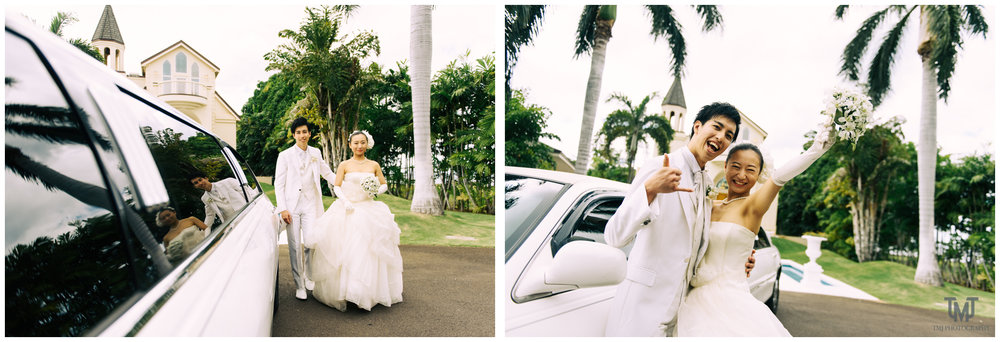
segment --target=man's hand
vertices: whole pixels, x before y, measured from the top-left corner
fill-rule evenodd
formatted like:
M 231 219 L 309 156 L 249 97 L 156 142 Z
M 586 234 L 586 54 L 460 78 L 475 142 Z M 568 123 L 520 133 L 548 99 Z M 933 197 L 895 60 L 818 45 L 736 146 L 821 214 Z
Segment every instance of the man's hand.
M 679 187 L 679 183 L 681 179 L 682 174 L 680 169 L 670 167 L 668 155 L 664 153 L 663 167 L 657 170 L 646 180 L 644 184 L 647 195 L 647 203 L 651 203 L 657 194 L 662 193 L 671 193 L 677 191 L 693 192 L 693 189 Z
M 754 268 L 755 264 L 755 259 L 754 255 L 756 250 L 752 250 L 751 254 L 748 258 L 748 260 L 746 264 L 745 263 L 747 278 L 749 278 L 751 270 Z
M 290 224 L 292 223 L 291 218 L 291 216 L 288 210 L 285 210 L 281 212 L 280 215 L 282 219 L 286 224 Z

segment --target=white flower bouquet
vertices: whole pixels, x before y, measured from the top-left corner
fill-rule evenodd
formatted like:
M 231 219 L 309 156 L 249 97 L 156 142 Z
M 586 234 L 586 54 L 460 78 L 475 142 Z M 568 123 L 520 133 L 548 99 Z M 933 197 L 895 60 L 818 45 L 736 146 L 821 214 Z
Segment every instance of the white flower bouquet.
M 369 198 L 374 199 L 377 197 L 378 189 L 380 184 L 377 178 L 373 175 L 368 175 L 361 180 L 360 185 L 361 189 L 367 194 Z
M 822 124 L 826 129 L 819 132 L 834 130 L 839 140 L 847 140 L 851 142 L 853 148 L 856 144 L 858 140 L 867 130 L 872 120 L 872 116 L 873 106 L 868 96 L 854 89 L 837 88 L 833 92 L 831 98 L 828 100 L 826 108 L 821 113 L 829 118 Z M 818 137 L 818 140 L 825 141 L 826 137 Z

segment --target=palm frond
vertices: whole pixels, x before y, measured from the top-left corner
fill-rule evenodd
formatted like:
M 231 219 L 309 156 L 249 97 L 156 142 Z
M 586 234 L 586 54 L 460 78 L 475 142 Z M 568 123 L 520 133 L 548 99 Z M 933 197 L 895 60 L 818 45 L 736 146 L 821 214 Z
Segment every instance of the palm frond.
M 651 19 L 651 34 L 655 40 L 662 37 L 666 39 L 671 50 L 672 55 L 670 65 L 673 76 L 682 76 L 684 66 L 686 59 L 686 44 L 682 32 L 682 26 L 673 15 L 673 11 L 670 6 L 662 5 L 646 5 L 648 11 Z
M 617 100 L 619 102 L 623 104 L 631 111 L 632 107 L 631 100 L 626 96 L 623 93 L 617 92 L 610 94 L 606 102 L 609 103 L 613 100 Z
M 636 107 L 632 109 L 637 115 L 641 121 L 646 115 L 646 109 L 651 100 L 659 96 L 657 92 L 653 92 L 645 97 Z
M 345 20 L 349 18 L 352 14 L 356 13 L 360 6 L 361 5 L 334 5 L 330 7 L 333 11 L 342 14 Z
M 505 74 L 509 86 L 509 80 L 512 74 L 512 69 L 516 65 L 520 48 L 523 46 L 530 45 L 533 39 L 538 33 L 545 10 L 545 5 L 507 5 L 505 8 L 505 55 L 506 67 Z
M 873 105 L 878 106 L 884 98 L 891 85 L 891 69 L 895 59 L 904 29 L 913 10 L 904 15 L 900 20 L 886 35 L 880 47 L 872 61 L 868 76 L 868 92 L 871 97 Z
M 858 30 L 856 36 L 848 44 L 843 51 L 841 59 L 842 65 L 839 74 L 846 76 L 850 81 L 858 81 L 861 65 L 861 60 L 864 55 L 871 40 L 874 32 L 884 19 L 889 9 L 884 9 L 875 13 L 864 21 Z
M 575 47 L 576 47 L 574 55 L 575 58 L 587 53 L 591 52 L 596 35 L 598 15 L 600 10 L 601 5 L 587 5 L 583 10 L 578 24 Z
M 644 118 L 643 127 L 644 127 L 643 131 L 647 133 L 656 143 L 660 154 L 669 152 L 669 145 L 673 138 L 674 131 L 667 118 L 659 115 L 649 115 Z
M 49 31 L 61 37 L 63 36 L 63 28 L 78 20 L 71 13 L 67 12 L 60 11 L 51 19 L 50 24 Z
M 697 5 L 693 6 L 701 16 L 703 20 L 702 31 L 707 32 L 717 28 L 722 29 L 723 23 L 723 18 L 721 14 L 718 10 L 717 6 L 713 5 Z
M 835 11 L 835 18 L 838 20 L 843 20 L 843 18 L 846 14 L 849 8 L 849 5 L 838 5 Z
M 926 6 L 928 13 L 928 26 L 934 39 L 932 45 L 930 59 L 937 72 L 938 96 L 946 101 L 950 90 L 950 79 L 953 75 L 957 58 L 957 53 L 962 44 L 961 34 L 962 18 L 961 6 Z
M 982 5 L 967 5 L 962 7 L 964 15 L 964 19 L 963 21 L 966 27 L 973 35 L 977 34 L 981 34 L 984 39 L 986 38 L 986 34 L 988 31 L 988 24 L 982 14 L 981 9 Z

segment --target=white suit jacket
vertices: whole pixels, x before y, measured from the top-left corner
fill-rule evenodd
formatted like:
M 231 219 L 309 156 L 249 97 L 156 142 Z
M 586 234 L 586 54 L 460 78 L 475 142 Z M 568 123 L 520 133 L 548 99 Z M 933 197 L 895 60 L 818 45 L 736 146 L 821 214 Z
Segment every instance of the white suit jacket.
M 228 203 L 220 202 L 214 199 L 206 192 L 202 195 L 201 199 L 205 205 L 206 218 L 203 222 L 210 228 L 217 217 L 222 222 L 232 218 L 226 216 L 225 213 L 232 213 L 244 206 L 247 202 L 244 196 L 242 187 L 238 180 L 234 178 L 227 178 L 211 184 L 213 189 L 221 192 L 223 196 L 228 197 Z M 223 210 L 222 206 L 226 206 L 228 210 Z
M 323 214 L 322 194 L 320 188 L 320 175 L 332 185 L 336 177 L 328 164 L 323 159 L 318 148 L 307 146 L 308 160 L 305 167 L 312 168 L 312 179 L 301 179 L 300 167 L 303 167 L 302 162 L 297 154 L 298 147 L 293 145 L 292 147 L 280 152 L 277 161 L 276 172 L 274 181 L 276 202 L 277 202 L 276 212 L 280 213 L 285 210 L 293 212 L 298 204 L 299 192 L 315 190 L 315 197 L 316 219 Z
M 605 335 L 610 336 L 664 336 L 667 323 L 673 321 L 689 285 L 688 263 L 699 261 L 707 249 L 708 227 L 704 227 L 700 235 L 702 243 L 695 260 L 690 260 L 692 247 L 692 236 L 695 229 L 696 213 L 694 209 L 695 196 L 706 196 L 691 192 L 678 192 L 657 195 L 652 203 L 647 204 L 644 182 L 655 171 L 662 167 L 663 156 L 648 160 L 637 174 L 622 204 L 608 222 L 605 231 L 605 238 L 608 244 L 619 248 L 634 240 L 635 244 L 631 250 L 628 260 L 626 279 L 619 285 L 610 311 Z M 682 170 L 680 186 L 694 189 L 693 176 L 682 153 L 690 154 L 688 148 L 670 154 L 670 166 Z M 710 210 L 705 216 L 710 218 Z

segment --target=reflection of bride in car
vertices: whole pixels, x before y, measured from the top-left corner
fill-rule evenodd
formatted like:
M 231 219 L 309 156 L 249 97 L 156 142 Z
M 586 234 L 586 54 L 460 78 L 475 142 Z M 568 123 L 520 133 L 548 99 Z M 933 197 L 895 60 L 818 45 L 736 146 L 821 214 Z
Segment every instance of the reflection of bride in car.
M 177 263 L 187 257 L 195 248 L 208 234 L 207 226 L 199 219 L 193 216 L 178 221 L 174 208 L 167 207 L 162 209 L 157 213 L 156 220 L 156 226 L 163 228 L 170 228 L 163 238 L 163 243 L 168 260 L 173 263 Z

